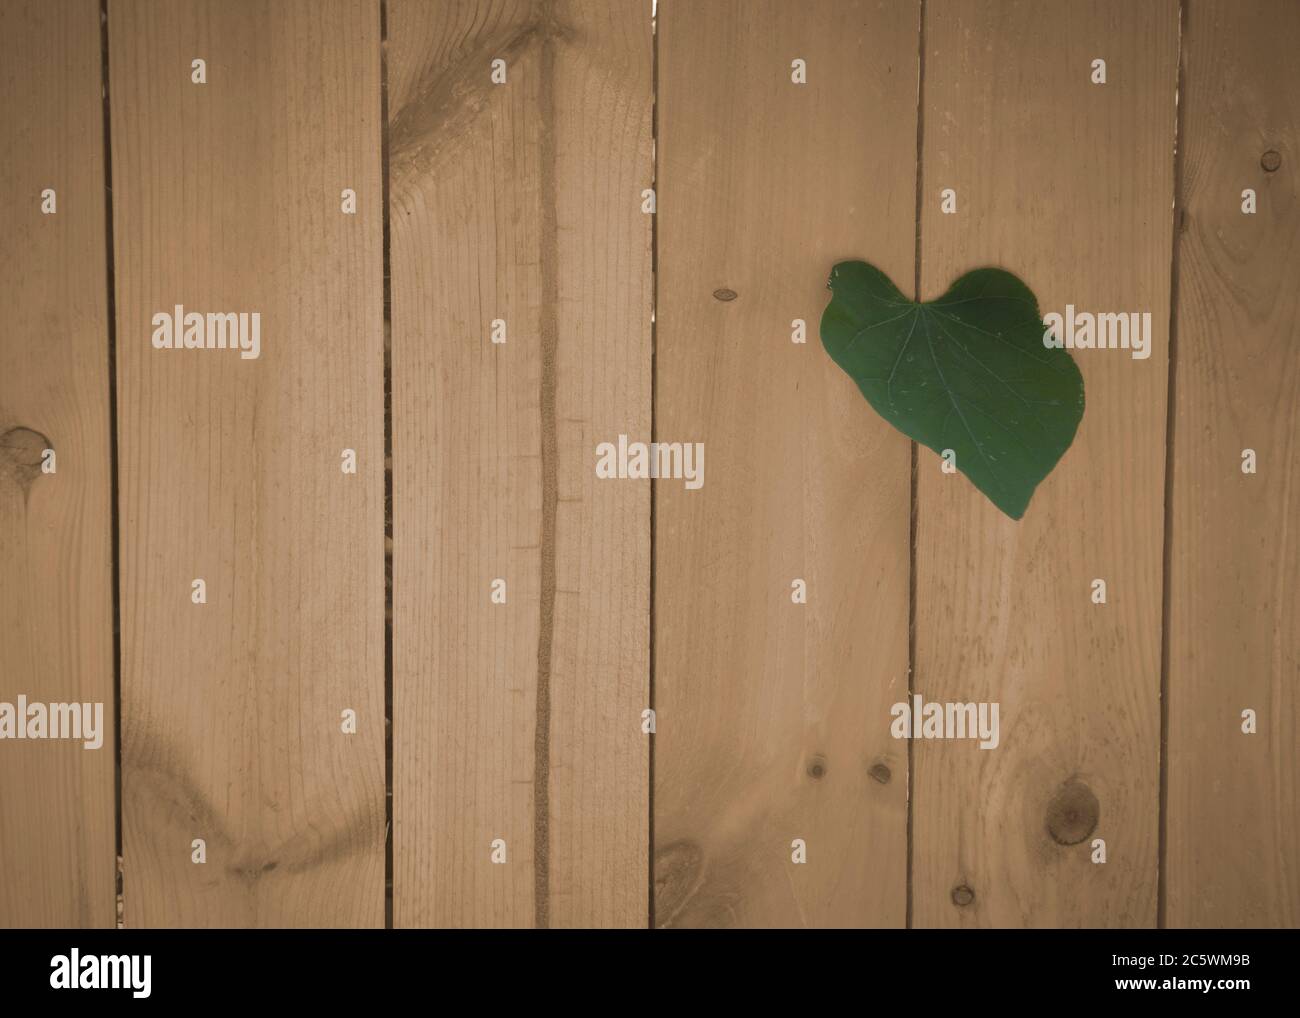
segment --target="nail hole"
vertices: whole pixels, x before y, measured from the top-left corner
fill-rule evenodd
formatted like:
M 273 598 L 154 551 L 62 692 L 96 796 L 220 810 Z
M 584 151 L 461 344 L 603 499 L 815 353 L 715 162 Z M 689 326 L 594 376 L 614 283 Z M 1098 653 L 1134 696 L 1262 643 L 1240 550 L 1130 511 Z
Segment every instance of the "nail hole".
M 1281 154 L 1275 150 L 1269 150 L 1262 154 L 1260 162 L 1263 169 L 1267 172 L 1272 173 L 1279 169 L 1281 162 Z
M 882 784 L 887 784 L 891 779 L 892 773 L 889 767 L 883 763 L 875 763 L 869 770 L 869 776 L 876 781 Z
M 1096 796 L 1087 785 L 1076 780 L 1070 780 L 1060 788 L 1048 806 L 1045 821 L 1046 830 L 1053 841 L 1064 846 L 1079 844 L 1089 837 L 1095 830 L 1099 821 L 1100 805 Z
M 951 893 L 951 898 L 954 904 L 958 907 L 966 907 L 973 903 L 975 895 L 973 890 L 965 884 L 954 886 Z
M 720 288 L 713 291 L 713 297 L 718 300 L 724 302 L 729 302 L 734 300 L 738 297 L 736 292 L 727 288 Z
M 812 758 L 807 767 L 807 774 L 816 781 L 825 776 L 827 769 L 827 764 L 825 759 L 822 755 L 817 755 Z

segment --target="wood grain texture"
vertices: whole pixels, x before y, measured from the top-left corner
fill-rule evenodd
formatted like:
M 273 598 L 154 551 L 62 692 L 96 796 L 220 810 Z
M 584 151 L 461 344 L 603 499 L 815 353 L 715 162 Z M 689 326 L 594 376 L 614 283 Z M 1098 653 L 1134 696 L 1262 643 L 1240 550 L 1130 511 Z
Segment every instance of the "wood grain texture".
M 657 926 L 901 926 L 905 918 L 907 753 L 889 734 L 889 706 L 906 693 L 910 444 L 880 420 L 820 347 L 818 329 L 830 268 L 840 259 L 865 257 L 910 289 L 913 274 L 918 5 L 831 2 L 660 2 L 659 212 L 656 374 L 656 439 L 705 443 L 704 487 L 690 492 L 679 479 L 656 481 L 655 590 L 655 847 Z M 792 320 L 807 322 L 807 343 L 792 343 Z M 807 604 L 792 603 L 793 580 L 807 583 Z M 794 59 L 806 61 L 807 84 L 792 83 Z M 793 840 L 806 842 L 807 864 L 792 863 Z
M 384 916 L 383 469 L 382 232 L 379 11 L 376 2 L 242 2 L 126 3 L 114 0 L 109 15 L 119 400 L 125 918 L 128 926 L 378 926 Z M 179 304 L 192 311 L 262 313 L 261 357 L 246 360 L 230 350 L 157 350 L 151 346 L 151 316 Z M 207 60 L 207 84 L 191 83 L 192 60 Z M 207 583 L 207 604 L 191 604 L 192 579 Z M 356 190 L 357 215 L 340 211 L 344 188 Z M 194 838 L 206 839 L 207 863 L 190 862 Z M 356 475 L 341 472 L 343 449 L 357 452 Z M 357 711 L 357 734 L 342 734 L 341 714 Z
M 1300 9 L 1288 2 L 1192 4 L 1184 34 L 1182 229 L 1180 235 L 1169 580 L 1168 751 L 1166 922 L 1171 927 L 1295 927 L 1300 924 L 1300 645 L 1296 630 L 1300 567 L 1300 353 L 1296 343 L 1300 320 L 1300 122 L 1295 103 L 1300 81 L 1294 54 L 1300 41 Z M 1257 454 L 1257 473 L 1242 473 L 1242 452 L 1249 447 Z M 1242 711 L 1256 711 L 1257 735 L 1242 733 Z M 1242 214 L 1242 191 L 1256 191 L 1257 213 Z M 1267 151 L 1281 157 L 1272 173 L 1262 167 Z
M 108 324 L 99 9 L 94 1 L 49 3 L 32 1 L 0 6 L 0 77 L 4 88 L 0 134 L 6 156 L 0 163 L 0 395 L 0 700 L 102 704 L 103 746 L 88 751 L 81 741 L 0 742 L 0 927 L 107 927 L 115 923 L 113 651 Z M 42 214 L 42 191 L 55 190 L 55 214 Z M 54 449 L 55 473 L 42 473 L 43 450 Z
M 1074 444 L 1036 493 L 1021 523 L 1004 517 L 959 474 L 944 475 L 933 452 L 919 450 L 915 691 L 928 701 L 1000 703 L 1000 746 L 983 751 L 973 742 L 918 741 L 914 748 L 914 919 L 916 926 L 1151 926 L 1156 922 L 1163 497 L 1178 12 L 1173 2 L 1137 6 L 1119 0 L 1072 3 L 946 2 L 927 6 L 922 203 L 922 297 L 937 298 L 960 273 L 988 264 L 1012 270 L 1036 293 L 1041 311 L 1152 312 L 1153 354 L 1138 361 L 1126 350 L 1074 350 L 1085 383 L 1086 409 Z M 945 187 L 957 191 L 957 214 L 942 214 L 939 195 Z M 1093 838 L 1107 842 L 1106 864 L 1091 863 Z M 1106 580 L 1108 604 L 1090 600 L 1095 578 Z M 1091 63 L 1106 60 L 1107 83 L 1091 83 Z
M 623 433 L 648 438 L 650 414 L 651 219 L 640 212 L 640 191 L 651 184 L 652 37 L 649 10 L 641 2 L 465 3 L 392 2 L 388 9 L 394 491 L 394 917 L 396 926 L 645 926 L 648 906 L 648 740 L 640 731 L 640 713 L 648 705 L 649 489 L 645 482 L 596 480 L 594 447 Z M 506 580 L 504 605 L 490 599 L 493 580 Z M 492 83 L 492 60 L 505 60 L 506 82 Z M 506 322 L 505 344 L 491 343 L 492 322 Z M 505 841 L 506 864 L 491 862 L 495 839 Z

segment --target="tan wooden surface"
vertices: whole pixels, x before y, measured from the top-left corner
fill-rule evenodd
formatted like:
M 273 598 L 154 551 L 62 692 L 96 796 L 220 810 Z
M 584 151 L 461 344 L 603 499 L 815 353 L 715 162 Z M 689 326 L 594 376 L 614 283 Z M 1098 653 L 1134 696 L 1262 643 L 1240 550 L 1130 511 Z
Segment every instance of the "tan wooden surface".
M 101 703 L 105 730 L 102 747 L 91 750 L 78 741 L 4 742 L 0 753 L 0 926 L 106 927 L 114 924 L 114 761 L 110 424 L 109 413 L 106 250 L 99 12 L 96 2 L 44 3 L 34 0 L 0 5 L 0 70 L 4 83 L 0 130 L 5 155 L 0 166 L 0 398 L 0 701 Z M 55 190 L 55 214 L 42 214 L 42 191 Z M 55 473 L 41 472 L 44 450 L 53 449 Z
M 1297 490 L 1297 12 L 1290 0 L 928 0 L 833 0 L 659 0 L 657 30 L 645 0 L 109 0 L 104 32 L 95 0 L 0 4 L 0 282 L 0 701 L 103 702 L 108 731 L 99 751 L 68 742 L 0 741 L 0 926 L 111 926 L 118 841 L 127 926 L 382 926 L 389 850 L 394 926 L 1294 926 L 1300 923 Z M 1015 524 L 931 453 L 887 426 L 822 350 L 817 332 L 832 264 L 860 257 L 930 299 L 971 267 L 998 265 L 1024 278 L 1046 311 L 1151 312 L 1155 352 L 1076 350 L 1088 403 L 1076 442 Z M 998 702 L 1000 746 L 892 738 L 890 710 L 913 690 L 927 701 Z M 152 348 L 154 313 L 261 313 L 262 354 Z M 627 440 L 705 444 L 704 482 L 597 478 L 596 447 Z M 385 525 L 393 526 L 392 658 L 385 657 Z M 120 673 L 121 785 L 115 784 L 115 666 Z M 391 412 L 385 420 L 385 292 L 389 303 Z M 385 427 L 391 429 L 392 518 L 385 518 Z M 39 212 L 44 188 L 57 189 L 57 214 Z
M 1263 4 L 1195 3 L 1184 33 L 1183 182 L 1184 223 L 1180 236 L 1170 569 L 1167 854 L 1167 925 L 1176 927 L 1297 926 L 1300 920 L 1300 642 L 1296 636 L 1300 587 L 1300 410 L 1300 294 L 1300 124 L 1295 101 L 1300 85 L 1294 50 L 1300 38 L 1300 8 L 1280 0 Z M 1257 473 L 1242 473 L 1242 452 L 1249 447 L 1257 456 Z M 1242 733 L 1243 710 L 1256 712 L 1257 734 Z M 1242 214 L 1244 189 L 1256 191 L 1256 214 Z
M 907 752 L 888 735 L 889 705 L 907 692 L 908 561 L 910 445 L 881 421 L 820 347 L 818 329 L 831 265 L 845 258 L 866 257 L 911 289 L 913 275 L 918 5 L 906 3 L 665 3 L 659 5 L 659 214 L 656 379 L 656 438 L 705 444 L 705 485 L 691 492 L 678 480 L 656 481 L 655 588 L 655 922 L 660 926 L 902 925 L 905 918 Z M 807 321 L 807 344 L 792 343 L 792 320 Z M 791 82 L 794 59 L 805 60 L 807 84 Z M 796 578 L 807 583 L 807 604 L 791 602 Z M 792 862 L 793 840 L 805 842 L 807 863 Z
M 379 8 L 374 2 L 112 4 L 109 18 L 119 398 L 123 745 L 122 805 L 126 925 L 379 926 L 384 921 L 384 857 L 382 237 Z M 177 304 L 194 311 L 262 313 L 261 357 L 247 360 L 228 350 L 155 350 L 150 316 Z M 207 604 L 191 603 L 192 579 L 207 583 Z M 207 62 L 207 84 L 190 81 L 194 59 Z M 358 195 L 355 216 L 340 210 L 345 187 Z M 342 711 L 357 712 L 357 734 L 342 733 Z M 207 863 L 191 862 L 195 838 L 206 839 Z M 357 473 L 342 473 L 343 449 L 356 451 Z
M 397 926 L 645 926 L 648 906 L 648 739 L 640 729 L 649 694 L 649 484 L 644 481 L 596 480 L 594 447 L 623 433 L 647 441 L 650 421 L 651 217 L 641 213 L 641 190 L 652 185 L 652 36 L 648 10 L 638 1 L 575 3 L 392 2 L 388 7 L 394 482 L 394 919 Z M 505 321 L 505 343 L 491 342 L 493 320 Z M 493 603 L 492 584 L 505 580 L 505 604 Z M 492 82 L 492 63 L 505 61 L 505 82 Z M 504 863 L 492 862 L 496 840 L 504 842 Z
M 914 919 L 916 926 L 1150 926 L 1156 923 L 1163 498 L 1178 11 L 1174 2 L 1147 5 L 1091 0 L 1072 4 L 941 2 L 927 7 L 922 205 L 922 296 L 933 299 L 966 270 L 993 264 L 1016 272 L 1036 294 L 1043 314 L 1072 303 L 1082 312 L 1152 312 L 1153 353 L 1144 361 L 1123 350 L 1074 350 L 1085 383 L 1086 410 L 1074 445 L 1037 491 L 1021 523 L 1005 518 L 960 475 L 941 474 L 938 456 L 921 449 L 918 476 L 916 691 L 927 700 L 1000 703 L 999 748 L 981 751 L 973 742 L 918 741 L 914 749 Z M 947 187 L 957 191 L 957 214 L 943 214 L 939 194 Z M 1107 604 L 1092 603 L 1092 580 L 1106 580 Z M 1091 62 L 1106 60 L 1107 83 L 1091 82 Z M 1091 862 L 1095 837 L 1106 842 L 1106 864 Z

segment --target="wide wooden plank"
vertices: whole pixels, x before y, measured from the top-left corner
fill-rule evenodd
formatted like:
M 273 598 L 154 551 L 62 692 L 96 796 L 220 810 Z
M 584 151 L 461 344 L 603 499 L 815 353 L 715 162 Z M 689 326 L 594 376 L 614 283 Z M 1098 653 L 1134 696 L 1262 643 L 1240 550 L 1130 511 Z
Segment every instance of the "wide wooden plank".
M 1295 285 L 1300 269 L 1300 121 L 1296 106 L 1300 77 L 1294 54 L 1300 41 L 1300 7 L 1282 0 L 1247 5 L 1218 1 L 1192 4 L 1183 34 L 1182 229 L 1179 238 L 1169 580 L 1168 741 L 1166 924 L 1195 927 L 1295 927 L 1300 924 L 1300 644 L 1296 629 L 1300 591 L 1300 450 L 1300 298 Z M 1254 451 L 1255 472 L 1242 472 L 1246 449 Z M 1255 714 L 1255 734 L 1243 731 L 1246 709 Z M 1254 192 L 1255 213 L 1244 213 L 1246 190 Z
M 397 926 L 645 926 L 648 906 L 648 738 L 641 733 L 641 712 L 648 705 L 649 489 L 645 483 L 597 479 L 594 449 L 624 433 L 646 438 L 650 420 L 651 217 L 642 213 L 640 192 L 651 185 L 652 38 L 649 11 L 639 0 L 517 3 L 459 0 L 445 3 L 391 2 L 388 7 L 394 498 L 394 920 Z
M 92 0 L 19 0 L 0 6 L 0 59 L 6 96 L 0 107 L 0 287 L 5 295 L 0 314 L 0 702 L 16 706 L 21 694 L 33 703 L 79 703 L 99 706 L 99 748 L 87 749 L 83 741 L 0 741 L 0 926 L 102 927 L 114 925 L 115 842 L 110 423 L 105 208 L 99 5 Z
M 377 926 L 384 917 L 384 640 L 382 256 L 380 14 L 377 2 L 115 2 L 109 12 L 119 407 L 125 919 L 128 926 Z M 260 350 L 154 348 L 154 316 L 178 305 L 188 312 L 261 314 Z M 193 83 L 194 60 L 206 61 L 206 84 Z M 195 579 L 206 583 L 206 604 L 192 602 Z M 343 211 L 343 190 L 355 191 L 356 214 Z M 355 451 L 356 473 L 344 473 L 344 449 Z M 356 712 L 356 734 L 344 733 L 344 711 Z M 206 844 L 206 863 L 193 862 L 196 838 Z
M 1178 12 L 1173 0 L 1136 6 L 1123 0 L 982 3 L 956 0 L 927 6 L 922 167 L 922 297 L 936 298 L 964 271 L 989 264 L 1015 271 L 1037 295 L 1041 312 L 1151 312 L 1152 345 L 1147 359 L 1135 359 L 1132 349 L 1074 350 L 1085 383 L 1086 409 L 1074 444 L 1036 493 L 1022 522 L 1006 518 L 959 474 L 942 474 L 938 455 L 920 449 L 918 476 L 916 665 L 914 689 L 925 701 L 999 704 L 998 747 L 981 750 L 974 741 L 919 741 L 914 747 L 914 918 L 916 926 L 1148 926 L 1156 923 L 1163 500 Z M 956 214 L 942 212 L 943 190 L 956 191 Z M 1093 603 L 1094 579 L 1106 581 L 1106 604 Z M 1106 82 L 1094 83 L 1093 60 L 1105 60 Z M 1105 840 L 1106 862 L 1093 862 L 1095 839 Z
M 655 431 L 659 442 L 704 442 L 704 485 L 691 491 L 681 479 L 656 481 L 655 560 L 655 921 L 658 926 L 900 926 L 905 922 L 907 752 L 889 736 L 889 706 L 907 692 L 910 444 L 878 418 L 821 348 L 817 333 L 830 269 L 840 259 L 865 257 L 910 289 L 913 275 L 919 4 L 779 1 L 690 3 L 662 0 L 659 6 L 659 213 Z M 806 322 L 806 343 L 792 342 L 796 318 Z M 795 60 L 804 61 L 806 84 L 793 82 Z M 795 603 L 795 580 L 806 583 L 806 603 Z M 794 862 L 796 839 L 804 843 L 806 863 Z

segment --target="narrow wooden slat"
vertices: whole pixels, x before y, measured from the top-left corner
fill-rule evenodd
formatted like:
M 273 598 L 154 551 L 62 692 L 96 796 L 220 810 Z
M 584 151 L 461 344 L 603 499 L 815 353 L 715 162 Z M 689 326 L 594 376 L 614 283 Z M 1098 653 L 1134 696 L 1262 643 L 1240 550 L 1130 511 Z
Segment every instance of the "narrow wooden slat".
M 85 749 L 83 741 L 0 741 L 0 926 L 103 927 L 115 924 L 115 865 L 111 498 L 105 202 L 99 8 L 93 0 L 55 3 L 22 0 L 0 6 L 0 61 L 6 88 L 0 112 L 0 288 L 5 295 L 0 316 L 0 701 L 15 706 L 21 694 L 33 702 L 98 704 L 102 712 L 102 745 Z M 42 191 L 53 190 L 54 214 L 42 214 Z M 42 472 L 46 449 L 54 450 L 53 473 Z
M 1295 284 L 1300 271 L 1300 72 L 1294 55 L 1300 38 L 1300 8 L 1284 1 L 1244 4 L 1218 1 L 1192 4 L 1184 31 L 1182 230 L 1179 237 L 1177 332 L 1169 578 L 1168 755 L 1166 922 L 1170 927 L 1294 927 L 1300 924 L 1300 645 L 1297 635 L 1300 553 L 1296 530 L 1300 515 L 1300 301 Z M 1256 734 L 1242 732 L 1244 710 L 1256 712 Z M 1242 472 L 1244 449 L 1256 453 L 1256 473 Z M 1244 190 L 1255 191 L 1256 213 L 1243 214 Z
M 647 436 L 650 416 L 651 219 L 640 212 L 640 191 L 651 184 L 652 37 L 649 10 L 641 2 L 392 2 L 388 14 L 394 491 L 394 918 L 398 926 L 644 926 L 647 920 L 648 740 L 639 729 L 648 698 L 649 490 L 645 482 L 596 479 L 594 447 L 623 433 Z M 493 603 L 493 581 L 504 580 L 505 603 Z M 491 342 L 496 320 L 505 323 L 504 344 Z M 495 60 L 504 61 L 504 83 L 491 80 Z M 492 862 L 497 839 L 504 844 L 504 863 Z
M 377 926 L 384 921 L 384 858 L 382 233 L 379 8 L 375 2 L 115 3 L 109 13 L 119 399 L 125 915 L 127 926 Z M 249 360 L 228 349 L 153 349 L 152 315 L 177 306 L 200 313 L 261 313 L 261 356 Z M 206 581 L 207 604 L 191 603 L 191 583 Z M 342 190 L 356 191 L 356 215 L 342 212 Z M 206 60 L 206 85 L 191 82 L 195 59 Z M 342 472 L 344 449 L 356 451 L 356 474 Z M 206 841 L 206 863 L 192 862 L 192 841 Z M 356 711 L 357 733 L 342 732 L 345 710 Z
M 658 926 L 902 925 L 905 919 L 907 753 L 889 734 L 889 705 L 907 693 L 910 445 L 878 418 L 820 347 L 818 329 L 831 265 L 846 258 L 865 257 L 910 290 L 914 261 L 918 3 L 664 2 L 659 4 L 659 210 L 655 436 L 661 442 L 704 442 L 704 484 L 689 491 L 682 480 L 657 480 L 655 564 L 655 918 Z M 806 344 L 791 342 L 795 318 L 806 321 Z M 794 60 L 805 61 L 807 84 L 792 82 Z M 807 604 L 792 601 L 794 580 L 806 582 Z M 804 841 L 807 862 L 793 862 L 794 840 Z
M 914 748 L 914 918 L 916 926 L 1152 926 L 1156 920 L 1163 493 L 1178 13 L 1173 1 L 1133 6 L 1123 0 L 987 4 L 966 0 L 927 7 L 922 202 L 922 297 L 935 298 L 963 271 L 990 264 L 1014 271 L 1035 291 L 1042 311 L 1151 312 L 1154 352 L 1140 361 L 1127 350 L 1075 350 L 1086 385 L 1086 412 L 1073 446 L 1037 491 L 1022 522 L 1006 519 L 959 474 L 945 475 L 932 451 L 919 451 L 915 691 L 927 701 L 998 702 L 1001 744 L 983 751 L 973 742 L 919 741 Z M 941 191 L 956 191 L 957 213 L 941 212 Z M 1093 579 L 1107 582 L 1107 604 L 1092 602 Z M 1106 61 L 1106 84 L 1092 83 L 1092 61 Z M 1092 862 L 1097 837 L 1106 841 L 1106 863 Z

